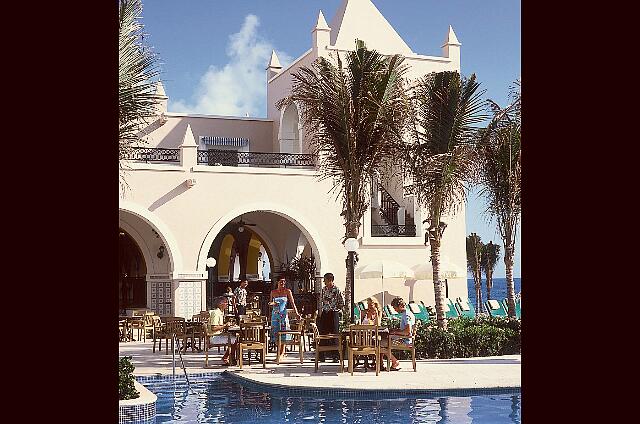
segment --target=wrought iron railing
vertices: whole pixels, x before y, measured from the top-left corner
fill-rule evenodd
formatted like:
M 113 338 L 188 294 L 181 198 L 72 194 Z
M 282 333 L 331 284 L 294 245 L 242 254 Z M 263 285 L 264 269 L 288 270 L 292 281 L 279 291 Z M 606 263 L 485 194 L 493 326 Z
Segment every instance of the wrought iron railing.
M 414 237 L 416 234 L 416 225 L 372 225 L 372 237 Z
M 388 225 L 398 225 L 398 218 L 397 213 L 400 207 L 400 206 L 384 188 L 383 188 L 381 184 L 378 184 L 378 188 L 380 189 L 381 193 L 381 201 L 380 210 Z
M 198 151 L 197 160 L 199 164 L 211 165 L 236 166 L 243 165 L 247 166 L 260 167 L 315 167 L 316 161 L 316 156 L 311 154 L 305 154 L 283 153 L 276 152 L 272 153 L 258 152 L 241 152 L 229 150 L 222 150 L 212 149 L 204 151 Z
M 180 149 L 158 148 L 136 147 L 132 147 L 130 151 L 125 156 L 123 159 L 127 160 L 151 162 L 180 162 Z

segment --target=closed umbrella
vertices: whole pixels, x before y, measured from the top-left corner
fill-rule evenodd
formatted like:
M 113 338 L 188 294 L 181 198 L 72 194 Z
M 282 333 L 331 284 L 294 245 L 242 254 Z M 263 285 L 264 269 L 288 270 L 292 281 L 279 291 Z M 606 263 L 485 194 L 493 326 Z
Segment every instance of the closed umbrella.
M 382 303 L 384 306 L 384 278 L 413 278 L 414 274 L 413 270 L 401 263 L 390 260 L 383 259 L 381 260 L 377 260 L 358 267 L 355 271 L 355 276 L 361 279 L 374 278 L 382 278 Z

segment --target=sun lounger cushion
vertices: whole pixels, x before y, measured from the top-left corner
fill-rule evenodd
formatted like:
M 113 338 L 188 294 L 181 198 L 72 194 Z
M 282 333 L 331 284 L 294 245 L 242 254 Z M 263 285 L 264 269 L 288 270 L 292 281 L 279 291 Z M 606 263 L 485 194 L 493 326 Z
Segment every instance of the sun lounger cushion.
M 418 314 L 422 312 L 418 305 L 419 304 L 414 303 L 410 303 L 408 306 L 410 311 L 415 314 Z
M 459 302 L 460 306 L 463 311 L 469 311 L 470 309 L 469 304 L 468 306 L 468 301 L 465 300 L 465 301 L 460 300 Z
M 388 308 L 390 313 L 393 315 L 394 315 L 399 313 L 392 307 L 394 306 L 388 305 L 387 306 Z
M 494 310 L 500 309 L 499 301 L 492 299 L 488 301 L 488 304 L 491 309 Z

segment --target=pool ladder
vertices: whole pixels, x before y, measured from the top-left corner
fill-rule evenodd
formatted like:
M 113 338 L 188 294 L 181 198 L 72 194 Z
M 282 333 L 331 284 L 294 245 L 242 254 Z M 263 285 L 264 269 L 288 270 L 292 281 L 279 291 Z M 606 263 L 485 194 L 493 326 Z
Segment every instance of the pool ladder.
M 175 334 L 173 334 L 174 349 L 172 351 L 173 376 L 174 382 L 175 380 L 176 375 L 175 368 L 175 360 L 176 362 L 175 353 L 175 352 L 177 348 L 181 364 L 188 386 L 188 389 L 190 392 L 191 388 L 190 383 L 181 353 L 180 345 L 179 343 L 179 339 L 176 338 Z

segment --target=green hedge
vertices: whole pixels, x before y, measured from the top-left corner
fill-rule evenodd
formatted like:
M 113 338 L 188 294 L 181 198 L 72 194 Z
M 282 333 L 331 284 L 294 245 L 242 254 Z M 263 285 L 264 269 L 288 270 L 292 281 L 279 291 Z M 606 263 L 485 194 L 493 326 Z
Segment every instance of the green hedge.
M 448 321 L 448 327 L 446 331 L 438 328 L 436 322 L 430 322 L 425 325 L 419 323 L 416 339 L 416 356 L 422 358 L 462 358 L 484 356 L 497 356 L 511 354 L 519 354 L 521 349 L 521 323 L 516 319 L 481 316 L 474 318 L 468 318 L 462 317 Z
M 130 361 L 131 357 L 126 357 L 126 356 L 119 359 L 119 399 L 122 400 L 134 399 L 139 397 L 139 392 L 135 389 L 134 382 L 133 372 L 135 368 L 133 364 Z
M 432 358 L 446 359 L 453 358 L 463 358 L 485 356 L 498 356 L 512 354 L 519 354 L 521 350 L 521 322 L 515 319 L 485 316 L 480 316 L 473 318 L 462 317 L 448 320 L 448 327 L 446 331 L 438 328 L 435 319 L 426 324 L 418 322 L 416 338 L 416 355 L 417 359 Z M 394 329 L 399 328 L 399 320 L 384 317 L 380 326 Z M 410 359 L 410 353 L 406 351 L 393 351 L 394 355 L 399 359 Z M 341 323 L 341 328 L 349 326 L 345 323 Z

